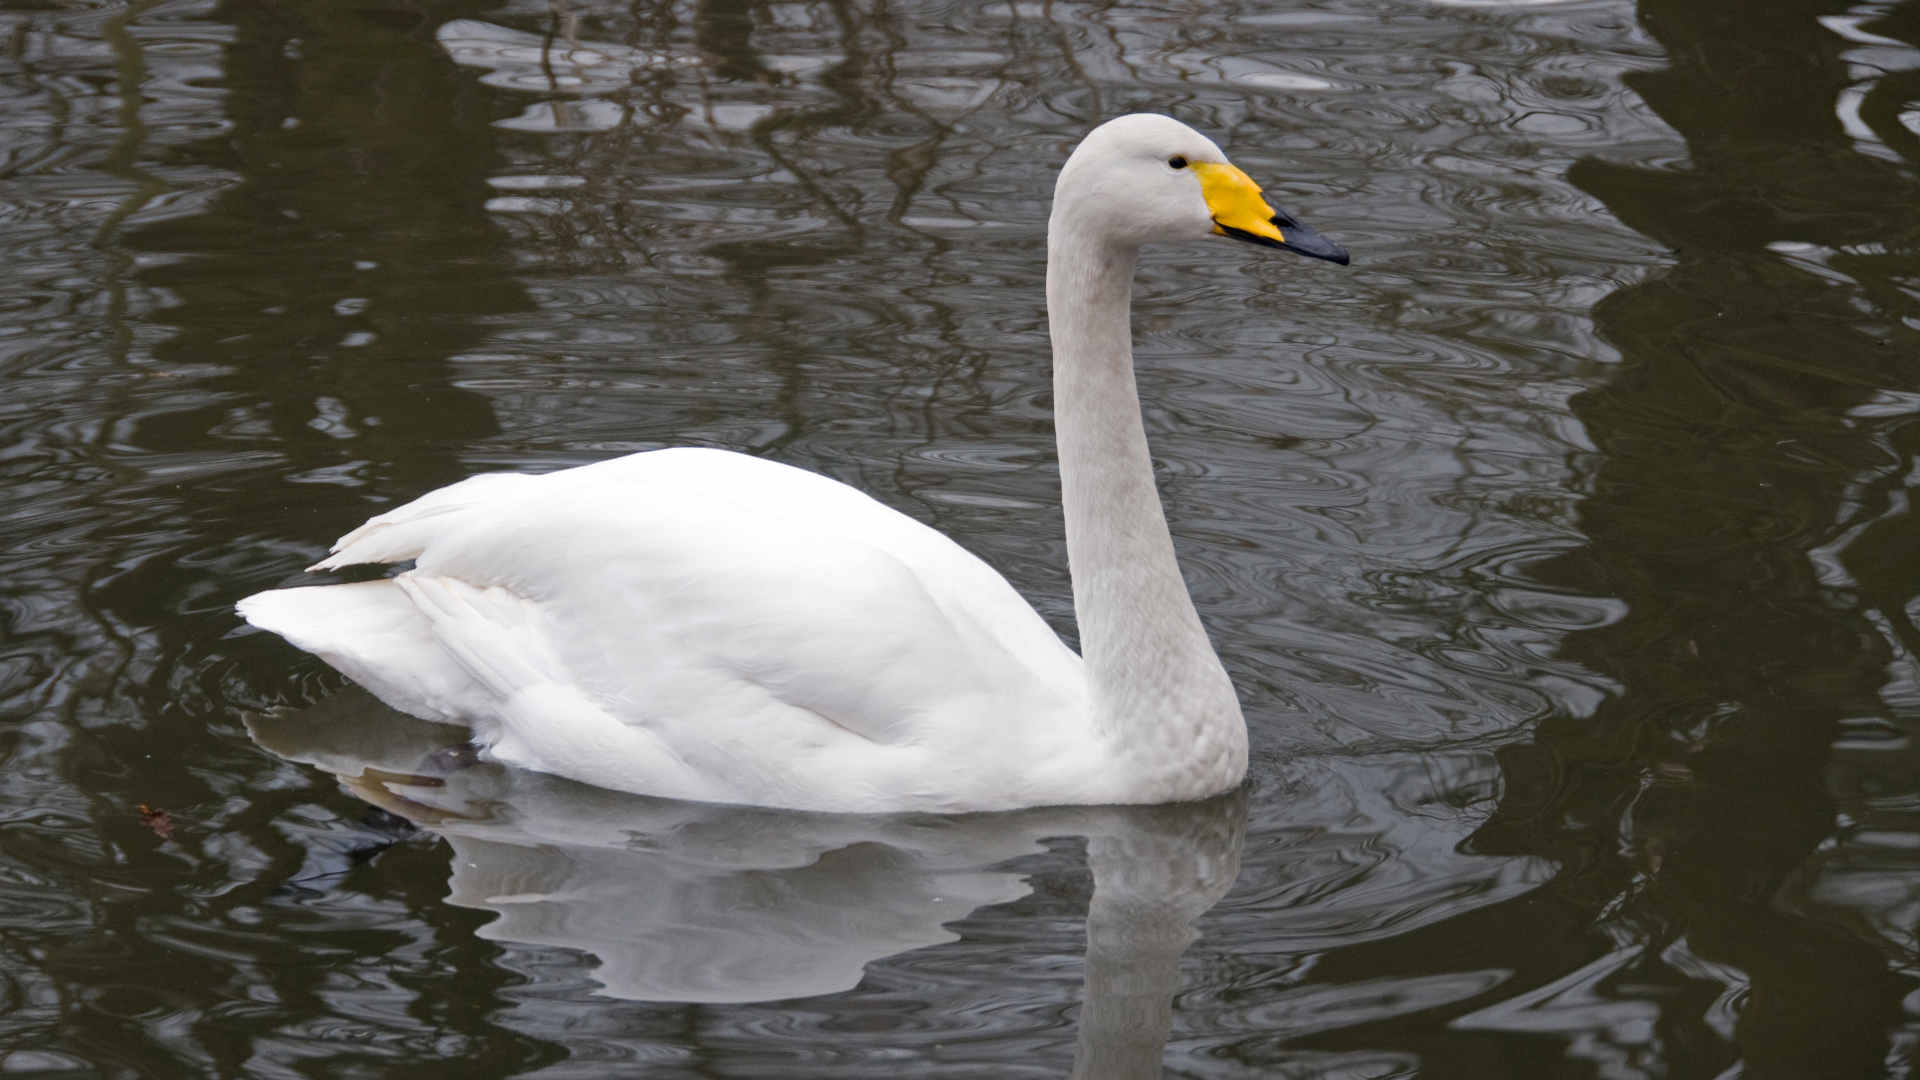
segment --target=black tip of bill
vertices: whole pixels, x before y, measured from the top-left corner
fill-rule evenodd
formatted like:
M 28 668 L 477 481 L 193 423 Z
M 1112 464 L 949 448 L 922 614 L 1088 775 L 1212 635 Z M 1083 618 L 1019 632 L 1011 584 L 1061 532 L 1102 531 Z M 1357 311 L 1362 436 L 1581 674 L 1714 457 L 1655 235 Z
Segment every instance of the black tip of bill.
M 1350 264 L 1350 256 L 1346 249 L 1284 213 L 1276 213 L 1271 222 L 1282 234 L 1285 241 L 1277 241 L 1225 225 L 1220 226 L 1223 233 L 1233 238 L 1265 246 L 1277 248 L 1342 265 Z
M 1295 221 L 1281 227 L 1285 241 L 1281 246 L 1285 249 L 1310 257 L 1325 260 L 1341 265 L 1348 265 L 1351 259 L 1347 250 L 1309 227 Z M 1279 227 L 1278 214 L 1275 223 Z

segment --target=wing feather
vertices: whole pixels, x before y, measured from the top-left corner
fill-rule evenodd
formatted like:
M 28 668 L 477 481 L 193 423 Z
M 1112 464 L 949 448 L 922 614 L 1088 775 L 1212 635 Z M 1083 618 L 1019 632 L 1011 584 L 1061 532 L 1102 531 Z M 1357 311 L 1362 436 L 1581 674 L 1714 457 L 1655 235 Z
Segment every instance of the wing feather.
M 361 648 L 338 667 L 406 712 L 446 713 L 444 702 L 411 707 L 425 692 L 385 693 L 413 676 L 380 670 L 383 650 L 399 665 L 430 655 L 443 683 L 463 676 L 462 703 L 505 758 L 610 786 L 697 798 L 768 798 L 785 785 L 801 800 L 816 800 L 822 775 L 847 784 L 846 805 L 897 803 L 905 784 L 925 784 L 940 762 L 991 744 L 1011 750 L 1073 744 L 1087 711 L 1079 660 L 999 574 L 946 537 L 843 484 L 803 470 L 721 451 L 678 449 L 639 454 L 545 475 L 493 474 L 474 477 L 381 515 L 343 537 L 319 568 L 413 558 L 415 568 L 382 584 L 381 605 L 403 602 L 406 647 Z M 330 630 L 330 653 L 305 621 L 310 605 L 279 598 L 362 587 L 333 586 L 262 594 L 242 603 L 248 617 L 335 662 L 343 630 Z M 628 766 L 662 775 L 620 778 Z

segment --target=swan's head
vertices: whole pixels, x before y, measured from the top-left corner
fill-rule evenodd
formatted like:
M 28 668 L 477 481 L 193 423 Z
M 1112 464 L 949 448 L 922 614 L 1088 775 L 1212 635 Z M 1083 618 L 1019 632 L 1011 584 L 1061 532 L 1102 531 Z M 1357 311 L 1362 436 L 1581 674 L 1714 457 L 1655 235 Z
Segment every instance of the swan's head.
M 1091 131 L 1076 148 L 1059 175 L 1054 200 L 1054 227 L 1090 234 L 1130 248 L 1149 242 L 1218 235 L 1344 264 L 1350 260 L 1346 250 L 1265 201 L 1257 184 L 1229 161 L 1212 141 L 1183 123 L 1157 114 L 1133 114 L 1112 119 Z

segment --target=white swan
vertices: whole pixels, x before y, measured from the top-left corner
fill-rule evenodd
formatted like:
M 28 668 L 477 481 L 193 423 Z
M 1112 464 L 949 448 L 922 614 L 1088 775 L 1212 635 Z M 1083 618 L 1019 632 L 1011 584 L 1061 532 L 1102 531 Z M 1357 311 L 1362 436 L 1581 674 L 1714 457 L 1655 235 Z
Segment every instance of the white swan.
M 1061 169 L 1048 230 L 1047 289 L 1064 518 L 1084 661 L 1072 653 L 1001 576 L 948 538 L 845 485 L 799 469 L 720 450 L 668 448 L 542 475 L 484 474 L 427 494 L 348 533 L 314 569 L 414 560 L 415 568 L 385 581 L 267 591 L 239 602 L 242 616 L 322 658 L 395 708 L 424 718 L 467 724 L 490 758 L 615 789 L 681 799 L 843 812 L 998 810 L 1040 805 L 1172 802 L 1202 798 L 1235 787 L 1244 776 L 1248 738 L 1238 702 L 1187 595 L 1158 499 L 1132 373 L 1129 308 L 1136 252 L 1146 242 L 1221 235 L 1344 263 L 1346 252 L 1263 202 L 1258 187 L 1205 137 L 1168 117 L 1133 114 L 1091 131 Z

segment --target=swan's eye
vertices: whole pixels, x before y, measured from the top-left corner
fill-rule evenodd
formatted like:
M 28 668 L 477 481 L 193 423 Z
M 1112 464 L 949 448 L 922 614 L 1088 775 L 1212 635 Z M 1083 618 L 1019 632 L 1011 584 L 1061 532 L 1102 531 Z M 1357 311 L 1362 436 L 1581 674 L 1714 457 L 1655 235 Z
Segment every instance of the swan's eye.
M 1168 159 L 1168 165 L 1174 169 L 1183 169 L 1187 167 L 1188 161 L 1184 156 L 1176 155 Z

